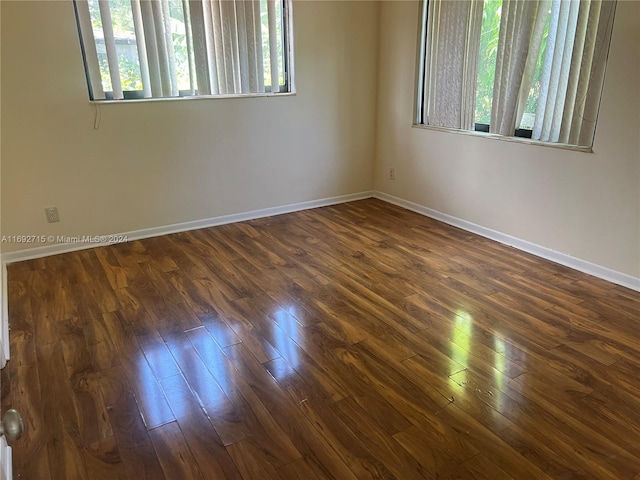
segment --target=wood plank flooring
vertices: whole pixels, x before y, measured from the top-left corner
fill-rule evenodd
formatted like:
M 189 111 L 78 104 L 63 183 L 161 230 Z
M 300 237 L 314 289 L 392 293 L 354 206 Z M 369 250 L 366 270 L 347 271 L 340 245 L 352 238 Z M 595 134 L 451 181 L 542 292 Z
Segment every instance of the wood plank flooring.
M 369 200 L 43 258 L 8 266 L 12 359 L 3 372 L 2 408 L 17 407 L 25 418 L 26 435 L 13 444 L 15 478 L 32 480 L 45 479 L 304 479 L 640 479 L 640 294 L 448 226 L 378 200 Z

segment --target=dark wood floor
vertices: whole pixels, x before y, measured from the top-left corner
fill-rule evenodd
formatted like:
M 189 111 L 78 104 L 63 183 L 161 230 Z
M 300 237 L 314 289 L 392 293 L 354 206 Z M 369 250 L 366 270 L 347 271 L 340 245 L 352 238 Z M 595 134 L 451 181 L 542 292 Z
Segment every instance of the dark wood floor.
M 8 266 L 12 359 L 3 372 L 2 408 L 17 407 L 25 418 L 26 434 L 14 444 L 14 473 L 21 479 L 320 479 L 580 479 L 640 479 L 640 293 L 616 286 L 376 200 L 364 201 L 50 257 Z

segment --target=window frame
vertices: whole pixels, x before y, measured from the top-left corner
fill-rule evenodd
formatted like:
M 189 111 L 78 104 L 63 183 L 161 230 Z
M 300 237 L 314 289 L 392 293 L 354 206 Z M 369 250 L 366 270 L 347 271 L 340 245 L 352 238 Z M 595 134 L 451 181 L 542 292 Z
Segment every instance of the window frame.
M 591 145 L 582 145 L 536 140 L 532 139 L 533 129 L 521 129 L 517 128 L 512 136 L 490 133 L 490 124 L 474 123 L 474 130 L 468 130 L 459 128 L 438 126 L 425 123 L 425 97 L 426 65 L 428 20 L 428 5 L 430 0 L 419 0 L 418 31 L 418 45 L 416 51 L 417 56 L 416 63 L 416 72 L 414 90 L 414 106 L 412 128 L 466 135 L 503 141 L 587 153 L 593 153 L 598 122 L 596 121 Z M 606 48 L 605 72 L 599 99 L 598 118 L 606 81 L 606 73 L 612 40 L 612 35 Z
M 85 43 L 81 28 L 80 16 L 78 10 L 77 0 L 73 0 L 74 11 L 86 82 L 88 88 L 89 102 L 100 105 L 105 104 L 124 104 L 146 102 L 156 102 L 190 100 L 228 99 L 237 98 L 251 98 L 293 96 L 297 95 L 294 70 L 293 0 L 279 0 L 282 5 L 283 77 L 285 82 L 280 85 L 281 91 L 273 93 L 271 85 L 264 85 L 265 92 L 238 93 L 226 94 L 192 94 L 187 90 L 179 90 L 179 96 L 153 97 L 146 97 L 142 95 L 143 90 L 123 90 L 124 99 L 113 99 L 113 91 L 104 90 L 105 99 L 95 99 L 91 80 L 87 66 L 87 56 Z

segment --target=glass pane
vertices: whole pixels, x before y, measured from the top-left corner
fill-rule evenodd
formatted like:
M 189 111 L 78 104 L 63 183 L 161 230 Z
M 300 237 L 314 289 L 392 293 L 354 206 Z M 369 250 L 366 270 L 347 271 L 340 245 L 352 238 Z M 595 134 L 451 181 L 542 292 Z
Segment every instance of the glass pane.
M 260 3 L 261 25 L 262 42 L 263 62 L 264 85 L 267 86 L 271 85 L 271 67 L 269 41 L 269 32 L 268 13 L 267 0 L 261 0 Z
M 130 0 L 109 0 L 110 9 L 116 47 L 121 84 L 124 91 L 141 90 L 142 86 L 136 40 Z M 99 63 L 104 91 L 112 91 L 112 85 L 109 70 L 98 0 L 88 0 Z
M 141 93 L 143 89 L 141 69 L 147 75 L 146 64 L 146 54 L 139 58 L 136 31 L 136 26 L 144 31 L 146 26 L 151 30 L 149 38 L 155 38 L 161 30 L 163 48 L 162 55 L 158 62 L 161 69 L 164 95 L 186 94 L 193 95 L 197 94 L 193 40 L 190 22 L 190 0 L 154 0 L 152 12 L 142 9 L 142 20 L 134 17 L 130 0 L 87 0 L 103 90 L 109 94 L 113 91 L 112 79 L 107 52 L 111 54 L 114 48 L 119 70 L 119 79 L 126 98 L 142 98 Z M 274 31 L 270 32 L 276 44 L 270 45 L 268 4 L 266 0 L 260 0 L 260 33 L 262 42 L 264 83 L 268 91 L 272 81 L 272 68 L 278 68 L 277 82 L 282 86 L 286 85 L 286 47 L 284 35 L 286 33 L 285 8 L 283 1 L 274 1 L 275 13 Z M 103 20 L 108 19 L 106 12 L 111 18 L 111 27 L 113 31 L 113 45 L 108 28 L 105 41 L 105 31 Z M 146 16 L 162 15 L 160 22 L 153 22 L 155 29 L 148 26 Z M 157 65 L 150 65 L 149 72 L 151 79 L 155 81 L 158 77 Z M 148 45 L 142 45 L 142 53 L 146 52 Z M 235 26 L 229 25 L 223 28 L 229 28 L 235 32 Z M 274 47 L 274 56 L 272 60 L 270 47 Z M 150 85 L 144 85 L 145 91 L 149 90 Z M 165 85 L 167 77 L 171 85 Z
M 278 50 L 278 63 L 279 81 L 279 85 L 284 85 L 284 56 L 283 15 L 283 6 L 282 2 L 276 2 L 277 26 Z
M 270 52 L 269 29 L 267 0 L 261 0 L 260 3 L 262 40 L 263 54 L 264 82 L 265 86 L 271 86 L 271 63 Z M 275 2 L 276 15 L 277 53 L 279 85 L 285 85 L 284 36 L 284 14 L 282 2 Z
M 169 0 L 169 6 L 171 30 L 171 35 L 173 43 L 173 48 L 176 76 L 179 90 L 192 90 L 189 60 L 189 55 L 192 53 L 188 47 L 187 40 L 187 32 L 184 15 L 183 4 L 182 0 Z M 189 38 L 189 47 L 191 43 Z
M 500 27 L 502 0 L 485 0 L 484 4 L 478 65 L 476 93 L 475 123 L 489 124 L 491 119 L 491 111 L 494 79 Z
M 112 91 L 112 88 L 107 61 L 106 50 L 104 40 L 104 36 L 102 28 L 102 23 L 97 0 L 88 0 L 92 26 L 96 45 L 97 53 L 101 76 L 102 84 L 104 91 Z
M 534 76 L 527 100 L 524 114 L 520 125 L 518 128 L 531 130 L 533 127 L 540 91 L 540 83 L 542 72 L 543 61 L 545 57 L 546 51 L 547 40 L 549 32 L 550 20 L 550 15 L 549 17 L 544 30 L 542 42 Z

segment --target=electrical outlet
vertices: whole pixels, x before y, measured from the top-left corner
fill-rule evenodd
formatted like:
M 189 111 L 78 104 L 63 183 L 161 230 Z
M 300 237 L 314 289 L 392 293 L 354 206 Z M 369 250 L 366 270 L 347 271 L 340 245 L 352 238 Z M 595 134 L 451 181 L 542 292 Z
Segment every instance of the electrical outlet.
M 394 168 L 390 168 L 389 171 L 389 179 L 391 180 L 395 180 L 395 170 Z
M 59 213 L 57 207 L 48 207 L 46 208 L 45 209 L 46 217 L 48 222 L 51 223 L 59 222 L 60 220 Z

